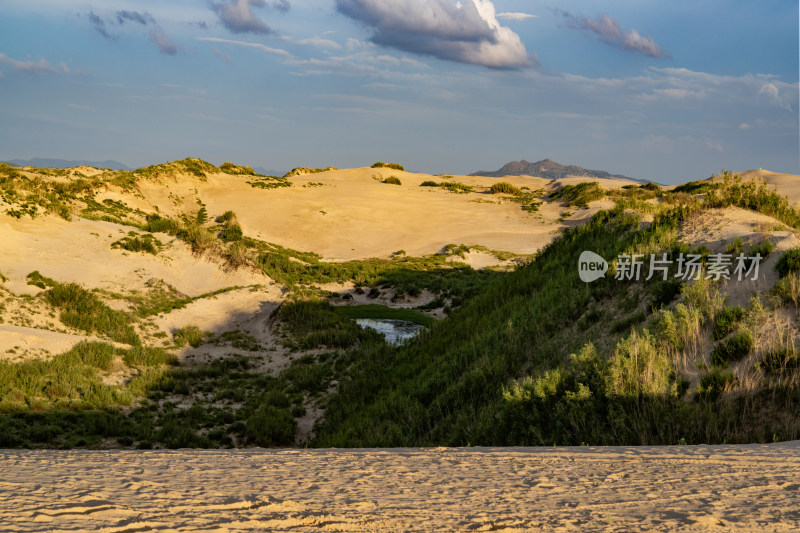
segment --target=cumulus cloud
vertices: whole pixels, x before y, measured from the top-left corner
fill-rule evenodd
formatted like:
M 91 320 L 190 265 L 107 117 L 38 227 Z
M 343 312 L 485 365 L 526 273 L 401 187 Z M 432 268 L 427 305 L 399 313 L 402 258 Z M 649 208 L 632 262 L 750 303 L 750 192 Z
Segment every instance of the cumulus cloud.
M 517 12 L 502 12 L 496 14 L 496 18 L 506 20 L 520 21 L 525 20 L 532 18 L 536 18 L 539 16 L 530 14 Z
M 777 101 L 779 100 L 779 89 L 775 84 L 770 82 L 771 83 L 765 83 L 760 89 L 758 93 L 760 95 L 765 95 L 771 98 L 772 100 Z
M 431 55 L 440 59 L 495 68 L 525 68 L 536 64 L 535 57 L 529 56 L 518 35 L 498 22 L 493 3 L 489 0 L 466 0 L 462 3 L 451 0 L 336 0 L 337 9 L 341 13 L 375 30 L 370 40 L 376 44 L 415 53 Z
M 670 54 L 666 52 L 650 37 L 645 37 L 641 35 L 634 29 L 623 31 L 618 21 L 606 14 L 601 14 L 595 20 L 581 15 L 577 15 L 561 10 L 556 10 L 566 18 L 569 27 L 587 32 L 594 33 L 603 42 L 624 50 L 636 52 L 652 58 L 671 58 Z
M 0 52 L 0 64 L 8 65 L 17 70 L 30 73 L 56 73 L 59 71 L 49 64 L 45 59 L 41 58 L 37 61 L 22 61 L 16 60 Z M 59 66 L 59 70 L 65 74 L 70 73 L 65 63 L 61 63 Z
M 211 8 L 218 16 L 223 25 L 232 32 L 237 33 L 272 33 L 272 30 L 254 13 L 253 8 L 264 7 L 270 7 L 284 13 L 290 10 L 290 3 L 286 0 L 279 0 L 269 3 L 264 0 L 231 0 L 226 3 L 221 3 L 211 2 Z
M 144 25 L 155 22 L 154 18 L 147 12 L 140 13 L 135 11 L 121 10 L 116 12 L 117 22 L 121 25 L 128 21 L 137 23 Z
M 180 47 L 170 39 L 164 31 L 160 28 L 156 27 L 149 32 L 150 38 L 158 47 L 163 54 L 170 55 L 175 55 L 180 51 Z

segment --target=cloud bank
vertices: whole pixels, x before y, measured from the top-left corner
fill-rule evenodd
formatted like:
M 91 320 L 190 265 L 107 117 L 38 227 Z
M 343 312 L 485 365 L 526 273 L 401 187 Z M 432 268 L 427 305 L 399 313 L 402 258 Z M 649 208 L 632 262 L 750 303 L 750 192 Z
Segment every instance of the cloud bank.
M 634 29 L 623 31 L 618 21 L 604 13 L 593 19 L 581 15 L 577 15 L 561 10 L 556 10 L 567 19 L 567 24 L 571 28 L 594 34 L 603 42 L 623 50 L 636 52 L 652 58 L 671 58 L 670 54 L 666 52 L 650 37 L 643 37 Z
M 528 54 L 518 35 L 498 22 L 493 3 L 489 0 L 466 0 L 462 3 L 451 0 L 336 0 L 337 10 L 344 15 L 362 23 L 375 31 L 370 40 L 377 44 L 413 53 L 430 55 L 440 59 L 495 68 L 519 69 L 536 65 L 536 60 Z
M 58 69 L 57 69 L 50 65 L 45 59 L 41 58 L 37 61 L 27 60 L 29 61 L 24 61 L 16 60 L 0 52 L 0 65 L 8 65 L 19 71 L 31 73 L 55 73 L 60 72 L 64 74 L 69 74 L 69 70 L 65 63 L 61 62 Z

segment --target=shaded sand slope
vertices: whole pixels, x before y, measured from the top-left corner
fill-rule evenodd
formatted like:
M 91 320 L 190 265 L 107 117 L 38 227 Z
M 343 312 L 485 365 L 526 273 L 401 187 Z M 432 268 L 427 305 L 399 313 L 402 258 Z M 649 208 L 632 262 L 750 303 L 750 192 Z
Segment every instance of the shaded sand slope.
M 149 531 L 548 531 L 796 531 L 800 526 L 797 499 L 800 489 L 800 442 L 765 445 L 657 447 L 339 450 L 118 452 L 76 451 L 0 451 L 0 522 L 4 531 L 93 531 L 116 532 Z

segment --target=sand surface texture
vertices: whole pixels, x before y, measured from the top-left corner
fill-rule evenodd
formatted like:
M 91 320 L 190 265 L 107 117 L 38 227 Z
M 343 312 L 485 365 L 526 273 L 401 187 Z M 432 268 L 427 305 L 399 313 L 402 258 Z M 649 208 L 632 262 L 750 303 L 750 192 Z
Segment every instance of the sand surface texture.
M 95 531 L 118 532 L 151 531 L 643 531 L 797 531 L 800 527 L 800 442 L 765 445 L 653 447 L 342 450 L 136 451 L 0 451 L 0 531 Z

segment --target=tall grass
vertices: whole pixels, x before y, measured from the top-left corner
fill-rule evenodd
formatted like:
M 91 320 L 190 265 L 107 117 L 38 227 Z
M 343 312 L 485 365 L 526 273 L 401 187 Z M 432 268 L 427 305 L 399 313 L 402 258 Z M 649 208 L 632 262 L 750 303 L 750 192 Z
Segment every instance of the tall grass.
M 125 313 L 113 310 L 107 306 L 94 294 L 73 283 L 67 284 L 58 284 L 44 293 L 46 301 L 60 310 L 60 320 L 67 325 L 91 334 L 95 333 L 107 336 L 115 341 L 127 344 L 140 345 L 140 340 Z

